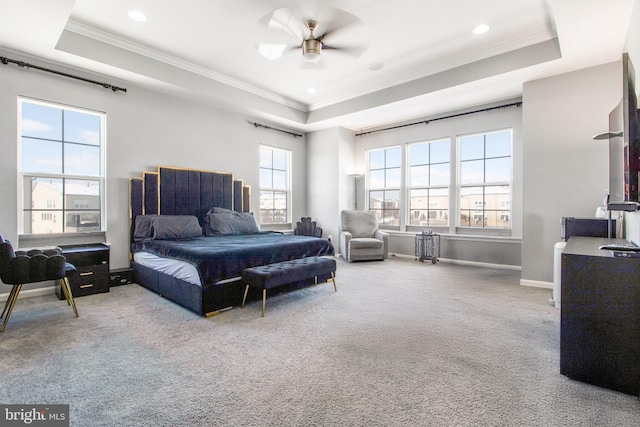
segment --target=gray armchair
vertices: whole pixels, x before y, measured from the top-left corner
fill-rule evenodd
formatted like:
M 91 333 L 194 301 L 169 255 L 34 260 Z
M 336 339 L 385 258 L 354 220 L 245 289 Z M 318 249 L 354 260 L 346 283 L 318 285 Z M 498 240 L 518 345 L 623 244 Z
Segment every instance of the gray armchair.
M 342 210 L 341 216 L 340 251 L 342 255 L 347 262 L 366 260 L 383 260 L 388 258 L 388 233 L 378 230 L 378 223 L 375 212 L 368 211 Z

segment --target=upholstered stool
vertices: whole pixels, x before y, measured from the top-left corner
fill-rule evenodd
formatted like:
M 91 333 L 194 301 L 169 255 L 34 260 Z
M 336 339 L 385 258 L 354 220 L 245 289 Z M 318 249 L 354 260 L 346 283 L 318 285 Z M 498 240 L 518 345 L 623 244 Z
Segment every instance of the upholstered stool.
M 317 284 L 317 277 L 331 275 L 327 281 L 331 280 L 334 286 L 334 290 L 337 291 L 335 279 L 336 262 L 333 258 L 317 257 L 306 257 L 267 265 L 249 268 L 243 270 L 242 278 L 246 286 L 243 299 L 242 306 L 244 306 L 249 288 L 254 286 L 263 290 L 262 301 L 262 316 L 265 316 L 266 296 L 267 289 L 274 288 L 280 286 L 300 282 L 309 279 L 314 279 L 314 284 Z
M 65 257 L 61 255 L 61 248 L 42 249 L 33 249 L 28 251 L 20 250 L 15 251 L 9 241 L 4 239 L 0 233 L 0 278 L 3 283 L 12 287 L 1 314 L 0 319 L 4 317 L 0 332 L 4 332 L 23 284 L 52 280 L 60 280 L 62 289 L 68 304 L 73 308 L 75 316 L 78 317 L 78 312 L 67 277 L 76 273 L 76 267 L 66 261 Z

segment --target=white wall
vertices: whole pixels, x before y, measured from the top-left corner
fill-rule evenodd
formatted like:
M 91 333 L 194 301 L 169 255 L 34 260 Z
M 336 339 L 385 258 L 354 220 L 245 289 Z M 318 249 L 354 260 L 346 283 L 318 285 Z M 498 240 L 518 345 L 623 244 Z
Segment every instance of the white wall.
M 255 212 L 259 207 L 259 144 L 264 144 L 292 150 L 292 190 L 293 194 L 292 219 L 299 218 L 306 210 L 306 155 L 305 138 L 297 138 L 277 132 L 256 128 L 246 122 L 249 118 L 202 104 L 153 92 L 102 77 L 86 76 L 128 88 L 128 93 L 115 93 L 98 86 L 30 69 L 24 69 L 11 65 L 3 65 L 0 83 L 0 153 L 0 198 L 4 202 L 0 213 L 0 232 L 13 242 L 18 242 L 17 215 L 17 96 L 23 96 L 106 112 L 107 118 L 107 222 L 106 241 L 111 243 L 111 269 L 129 266 L 129 212 L 128 193 L 129 177 L 139 177 L 143 170 L 153 170 L 160 165 L 230 172 L 252 187 L 252 208 Z M 63 244 L 64 236 L 51 239 L 29 240 L 29 244 Z M 59 65 L 29 61 L 35 64 L 74 74 L 82 74 L 75 70 L 69 70 Z
M 553 282 L 553 247 L 560 239 L 560 225 L 562 217 L 594 217 L 597 206 L 601 205 L 608 190 L 608 143 L 591 139 L 593 135 L 608 130 L 608 115 L 622 97 L 622 75 L 621 62 L 616 62 L 526 83 L 523 88 L 523 193 L 522 282 L 532 281 Z
M 629 21 L 630 23 L 624 48 L 624 51 L 629 53 L 631 60 L 636 68 L 636 77 L 640 74 L 640 25 L 637 24 L 640 22 L 640 1 L 635 0 L 633 10 Z M 636 79 L 636 90 L 640 92 L 640 83 L 637 78 Z
M 341 210 L 354 208 L 354 196 L 355 188 L 353 179 L 350 175 L 354 173 L 354 133 L 344 128 L 332 128 L 325 130 L 314 132 L 307 135 L 307 182 L 308 208 L 307 215 L 312 217 L 323 229 L 324 237 L 331 235 L 334 246 L 337 251 L 340 228 L 340 214 Z
M 337 129 L 334 128 L 311 133 L 307 135 L 307 205 L 308 209 L 305 214 L 317 222 L 318 226 L 323 228 L 324 238 L 331 234 L 335 243 L 338 225 L 335 215 L 338 205 L 336 190 L 338 186 L 338 140 Z

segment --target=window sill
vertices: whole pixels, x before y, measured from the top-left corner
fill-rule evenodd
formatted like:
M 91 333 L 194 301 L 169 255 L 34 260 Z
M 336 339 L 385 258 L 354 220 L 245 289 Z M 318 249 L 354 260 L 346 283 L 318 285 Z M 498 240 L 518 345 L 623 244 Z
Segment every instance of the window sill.
M 91 232 L 65 233 L 43 234 L 22 234 L 18 236 L 18 247 L 58 246 L 59 245 L 90 243 L 106 243 L 106 231 L 93 231 Z
M 474 234 L 459 234 L 439 233 L 434 230 L 434 233 L 440 235 L 442 239 L 446 240 L 473 241 L 497 242 L 516 243 L 521 243 L 522 239 L 518 237 L 505 236 Z M 415 235 L 421 233 L 407 231 L 403 232 L 399 231 L 384 230 L 391 236 L 394 236 L 406 238 L 415 238 Z

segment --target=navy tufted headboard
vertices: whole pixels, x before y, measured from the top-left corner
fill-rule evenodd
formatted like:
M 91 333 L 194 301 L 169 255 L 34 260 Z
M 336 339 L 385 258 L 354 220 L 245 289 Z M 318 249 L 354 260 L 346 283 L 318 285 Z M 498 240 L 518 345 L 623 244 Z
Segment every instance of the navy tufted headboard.
M 250 212 L 250 187 L 244 185 L 242 180 L 234 180 L 232 173 L 224 172 L 206 171 L 173 167 L 159 166 L 157 172 L 144 172 L 141 178 L 130 178 L 130 218 L 133 225 L 136 215 L 149 215 L 153 214 L 168 215 L 193 215 L 197 217 L 201 225 L 209 209 L 213 207 L 221 207 L 242 212 Z

